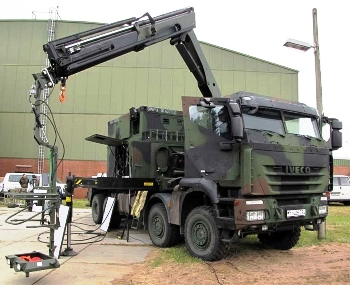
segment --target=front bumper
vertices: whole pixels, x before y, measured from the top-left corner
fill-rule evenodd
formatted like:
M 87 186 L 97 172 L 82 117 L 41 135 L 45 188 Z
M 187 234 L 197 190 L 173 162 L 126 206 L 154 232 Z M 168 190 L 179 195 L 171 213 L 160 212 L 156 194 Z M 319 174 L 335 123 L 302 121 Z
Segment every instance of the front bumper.
M 288 203 L 290 204 L 283 203 L 283 205 L 273 198 L 259 199 L 236 199 L 234 203 L 234 221 L 236 230 L 245 230 L 243 229 L 259 230 L 263 226 L 264 229 L 274 229 L 286 227 L 297 224 L 302 225 L 318 223 L 322 221 L 326 218 L 328 213 L 327 198 L 320 196 L 315 196 L 308 198 L 308 203 L 300 204 Z

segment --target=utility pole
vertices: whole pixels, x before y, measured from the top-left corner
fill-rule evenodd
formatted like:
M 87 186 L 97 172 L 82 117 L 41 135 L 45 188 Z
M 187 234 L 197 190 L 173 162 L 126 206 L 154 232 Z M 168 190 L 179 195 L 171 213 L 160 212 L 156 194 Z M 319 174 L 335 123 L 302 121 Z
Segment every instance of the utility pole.
M 323 115 L 322 92 L 321 75 L 320 58 L 320 52 L 318 38 L 318 34 L 317 13 L 317 9 L 313 8 L 312 12 L 313 16 L 313 25 L 314 47 L 315 64 L 316 86 L 316 100 L 317 110 L 319 114 L 320 118 L 320 132 L 322 132 L 322 121 Z M 326 219 L 325 221 L 320 224 L 319 223 L 318 232 L 318 239 L 325 239 L 326 237 Z
M 314 46 L 315 65 L 316 85 L 316 96 L 317 110 L 319 114 L 319 116 L 323 116 L 322 92 L 321 76 L 320 57 L 320 52 L 318 40 L 318 35 L 317 14 L 317 9 L 313 8 L 313 26 Z

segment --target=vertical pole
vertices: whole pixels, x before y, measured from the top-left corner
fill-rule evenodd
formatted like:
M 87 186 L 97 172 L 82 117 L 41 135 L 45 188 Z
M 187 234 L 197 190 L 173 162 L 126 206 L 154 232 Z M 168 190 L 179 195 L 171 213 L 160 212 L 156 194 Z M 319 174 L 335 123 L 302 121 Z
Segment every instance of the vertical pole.
M 74 189 L 73 184 L 75 179 L 75 175 L 72 176 L 70 171 L 68 175 L 66 178 L 66 183 L 67 187 L 66 188 L 66 206 L 70 207 L 69 208 L 69 211 L 67 219 L 67 224 L 66 228 L 67 232 L 66 231 L 67 237 L 67 247 L 61 254 L 61 255 L 66 256 L 74 256 L 78 254 L 79 253 L 75 252 L 71 246 L 71 227 L 73 212 L 73 203 Z
M 318 35 L 317 14 L 317 10 L 315 7 L 313 10 L 313 27 L 314 43 L 315 49 L 314 47 L 315 65 L 316 85 L 316 96 L 317 110 L 322 119 L 323 114 L 322 93 L 321 75 L 320 58 L 320 51 L 318 39 Z
M 71 184 L 73 183 L 71 175 L 71 173 L 70 171 L 66 181 L 68 191 L 67 189 L 66 194 L 66 206 L 70 207 L 69 208 L 69 211 L 67 219 L 67 250 L 71 250 L 71 227 L 73 211 L 73 191 L 72 186 Z
M 313 29 L 314 43 L 315 49 L 314 47 L 315 64 L 316 86 L 316 98 L 317 110 L 319 114 L 320 118 L 320 131 L 322 135 L 322 119 L 323 115 L 322 94 L 321 74 L 320 59 L 320 51 L 318 39 L 318 35 L 317 14 L 317 9 L 313 8 L 312 12 L 313 16 Z M 325 221 L 320 224 L 319 223 L 318 232 L 318 239 L 325 239 L 326 237 L 326 219 Z
M 55 194 L 56 192 L 56 180 L 57 154 L 58 150 L 57 146 L 54 146 L 50 148 L 50 194 Z M 50 200 L 49 205 L 53 205 L 56 207 L 51 208 L 49 213 L 50 219 L 50 223 L 51 225 L 56 224 L 56 220 L 58 219 L 57 202 L 58 201 L 51 201 Z M 52 225 L 50 228 L 50 239 L 49 256 L 53 257 L 54 255 L 55 248 L 54 241 L 54 235 L 55 229 Z M 43 202 L 43 209 L 45 206 L 45 199 Z

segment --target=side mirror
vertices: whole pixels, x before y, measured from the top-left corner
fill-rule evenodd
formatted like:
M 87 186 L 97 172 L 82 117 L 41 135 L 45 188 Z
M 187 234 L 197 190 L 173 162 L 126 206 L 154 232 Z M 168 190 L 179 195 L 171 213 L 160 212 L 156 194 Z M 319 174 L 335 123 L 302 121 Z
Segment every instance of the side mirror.
M 342 147 L 342 134 L 339 130 L 335 129 L 333 129 L 331 135 L 331 140 L 332 150 L 336 150 Z
M 342 122 L 337 119 L 335 119 L 333 118 L 330 123 L 331 127 L 331 142 L 332 150 L 336 150 L 342 147 L 342 134 L 340 131 L 342 128 Z
M 231 119 L 232 134 L 234 139 L 238 141 L 240 141 L 243 137 L 243 120 L 241 116 L 241 112 L 240 107 L 238 103 L 230 103 L 231 111 L 232 109 L 233 116 Z
M 231 120 L 232 134 L 234 139 L 240 141 L 243 137 L 243 121 L 241 116 L 235 116 L 231 118 Z
M 234 116 L 240 116 L 241 114 L 240 105 L 239 107 L 238 103 L 230 103 L 230 105 L 232 112 Z
M 333 119 L 331 123 L 331 126 L 333 130 L 341 130 L 342 128 L 342 122 L 336 119 Z

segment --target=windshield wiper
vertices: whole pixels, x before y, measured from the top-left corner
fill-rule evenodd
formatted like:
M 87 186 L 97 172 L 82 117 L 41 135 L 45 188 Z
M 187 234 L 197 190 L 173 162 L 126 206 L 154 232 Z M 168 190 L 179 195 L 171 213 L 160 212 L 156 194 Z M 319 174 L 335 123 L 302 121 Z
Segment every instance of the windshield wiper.
M 275 131 L 269 130 L 258 129 L 252 128 L 245 128 L 247 129 L 257 131 L 259 131 L 265 134 L 267 134 L 271 136 L 274 136 L 272 135 L 277 134 L 283 137 L 285 137 L 285 135 Z
M 291 134 L 307 138 L 307 139 L 312 140 L 313 138 L 318 140 L 321 141 L 321 139 L 319 138 L 308 135 L 299 134 L 291 133 L 289 134 Z

